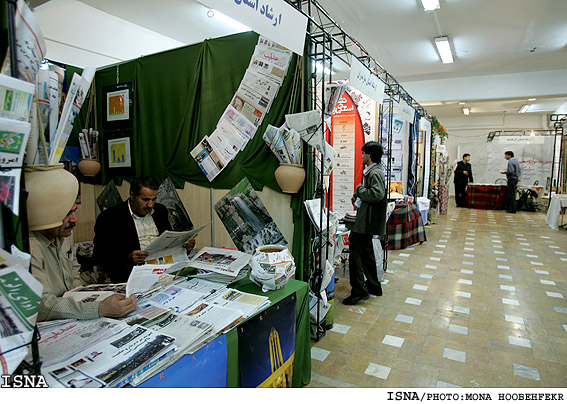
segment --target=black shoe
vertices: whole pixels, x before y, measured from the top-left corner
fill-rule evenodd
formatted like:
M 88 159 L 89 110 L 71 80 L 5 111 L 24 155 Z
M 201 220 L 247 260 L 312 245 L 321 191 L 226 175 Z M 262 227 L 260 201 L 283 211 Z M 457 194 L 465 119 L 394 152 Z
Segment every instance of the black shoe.
M 369 298 L 369 294 L 362 296 L 352 295 L 352 294 L 346 298 L 342 301 L 343 304 L 348 305 L 355 305 L 361 301 L 363 300 L 367 300 Z
M 365 283 L 365 284 L 369 294 L 376 296 L 382 296 L 383 293 L 382 292 L 381 284 L 378 284 L 378 287 L 373 287 L 368 284 L 368 282 Z

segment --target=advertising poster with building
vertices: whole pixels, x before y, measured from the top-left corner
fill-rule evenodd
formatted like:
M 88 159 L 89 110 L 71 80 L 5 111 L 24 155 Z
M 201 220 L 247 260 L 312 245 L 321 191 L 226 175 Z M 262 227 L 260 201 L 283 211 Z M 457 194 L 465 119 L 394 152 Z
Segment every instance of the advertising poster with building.
M 294 293 L 238 326 L 238 349 L 240 361 L 241 387 L 251 388 L 256 387 L 277 387 L 281 388 L 292 387 L 292 376 L 295 348 L 296 326 L 296 294 Z

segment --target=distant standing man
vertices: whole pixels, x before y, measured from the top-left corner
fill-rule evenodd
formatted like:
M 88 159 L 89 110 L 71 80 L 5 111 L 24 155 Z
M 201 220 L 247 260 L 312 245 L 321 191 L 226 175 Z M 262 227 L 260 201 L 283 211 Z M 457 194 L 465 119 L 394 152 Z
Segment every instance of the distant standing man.
M 457 207 L 464 207 L 465 205 L 466 190 L 469 182 L 474 182 L 473 177 L 471 164 L 469 163 L 470 159 L 470 154 L 464 153 L 462 161 L 458 162 L 454 174 L 455 198 Z
M 506 211 L 509 213 L 516 213 L 516 194 L 517 184 L 521 176 L 521 169 L 518 161 L 514 157 L 514 153 L 511 151 L 505 151 L 505 158 L 508 162 L 507 171 L 500 171 L 501 174 L 506 174 L 507 179 L 506 200 Z
M 354 206 L 358 207 L 354 228 L 350 234 L 349 247 L 350 251 L 349 258 L 349 270 L 351 290 L 350 295 L 342 301 L 344 305 L 353 305 L 368 298 L 370 294 L 378 296 L 382 296 L 382 289 L 377 273 L 376 262 L 373 247 L 373 235 L 384 236 L 385 231 L 387 200 L 386 195 L 385 176 L 381 160 L 383 153 L 382 145 L 372 141 L 364 144 L 362 148 L 362 162 L 366 167 L 363 172 L 363 181 L 357 187 L 351 200 Z

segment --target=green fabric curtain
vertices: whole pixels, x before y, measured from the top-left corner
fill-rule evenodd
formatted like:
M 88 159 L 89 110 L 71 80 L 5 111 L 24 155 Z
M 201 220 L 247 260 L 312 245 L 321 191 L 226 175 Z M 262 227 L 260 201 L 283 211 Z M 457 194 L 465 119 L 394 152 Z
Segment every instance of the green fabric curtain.
M 255 136 L 237 156 L 212 182 L 208 181 L 189 153 L 203 137 L 213 132 L 219 119 L 238 88 L 248 66 L 258 39 L 258 33 L 248 32 L 205 41 L 201 43 L 144 57 L 98 71 L 96 77 L 98 128 L 103 137 L 119 133 L 132 136 L 132 153 L 135 175 L 153 175 L 161 181 L 169 175 L 176 185 L 182 187 L 185 181 L 198 185 L 219 189 L 230 189 L 246 175 L 257 191 L 266 185 L 275 190 L 280 190 L 273 174 L 279 163 L 261 138 L 268 123 L 278 127 L 284 122 L 285 114 L 297 110 L 289 107 L 293 79 L 297 57 L 292 58 L 287 75 L 269 112 L 265 117 Z M 133 82 L 133 130 L 113 130 L 105 127 L 104 116 L 105 101 L 103 87 L 123 82 Z M 117 175 L 104 167 L 101 180 L 104 184 Z M 81 113 L 86 114 L 87 104 Z

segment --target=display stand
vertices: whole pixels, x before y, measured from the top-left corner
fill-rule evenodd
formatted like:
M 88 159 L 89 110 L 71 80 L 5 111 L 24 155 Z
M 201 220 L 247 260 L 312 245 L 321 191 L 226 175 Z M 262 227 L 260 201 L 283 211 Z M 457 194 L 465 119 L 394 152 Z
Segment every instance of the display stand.
M 25 189 L 25 175 L 21 175 L 20 184 L 19 214 L 17 224 L 13 226 L 13 215 L 6 206 L 2 205 L 2 229 L 3 243 L 2 248 L 9 252 L 12 244 L 14 244 L 18 231 L 21 235 L 22 250 L 27 253 L 30 253 L 27 213 L 27 193 Z M 18 78 L 18 70 L 16 46 L 16 36 L 15 17 L 17 9 L 17 0 L 7 0 L 8 38 L 8 46 L 10 61 L 10 71 L 12 77 Z M 30 345 L 32 352 L 32 362 L 23 361 L 14 372 L 14 374 L 22 374 L 39 375 L 41 372 L 41 363 L 39 355 L 38 344 L 40 336 L 37 326 L 35 326 L 33 336 L 31 342 L 25 345 Z M 16 168 L 24 170 L 25 162 L 19 167 L 10 167 L 11 169 Z M 5 169 L 0 166 L 0 170 Z
M 385 113 L 393 114 L 393 102 L 402 98 L 421 115 L 431 120 L 431 117 L 402 87 L 359 43 L 342 29 L 317 2 L 310 0 L 287 0 L 285 1 L 304 14 L 308 19 L 308 28 L 307 37 L 308 55 L 307 62 L 310 63 L 312 74 L 310 80 L 305 82 L 313 105 L 325 112 L 325 86 L 332 81 L 332 66 L 335 58 L 349 65 L 352 58 L 358 59 L 372 74 L 380 79 L 385 85 L 385 92 L 388 97 L 383 103 L 389 112 L 380 111 L 380 121 Z M 322 269 L 329 251 L 328 235 L 316 230 L 311 226 L 312 251 L 308 271 L 310 275 L 310 284 L 312 292 L 321 300 L 319 291 L 322 280 Z M 315 197 L 321 199 L 321 214 L 330 204 L 330 193 L 325 191 L 323 169 L 323 163 L 318 176 Z M 319 340 L 325 333 L 325 327 L 320 326 L 322 321 L 317 303 L 317 328 L 315 339 Z M 386 239 L 381 241 L 384 250 L 383 267 L 387 268 L 387 234 Z M 385 135 L 391 149 L 392 137 L 392 127 L 391 121 Z M 387 185 L 389 190 L 391 166 L 390 159 L 387 163 Z M 323 113 L 321 125 L 325 128 L 325 117 Z M 309 148 L 309 156 L 313 155 L 314 151 Z M 384 138 L 383 132 L 380 138 Z M 323 228 L 320 223 L 319 229 Z

